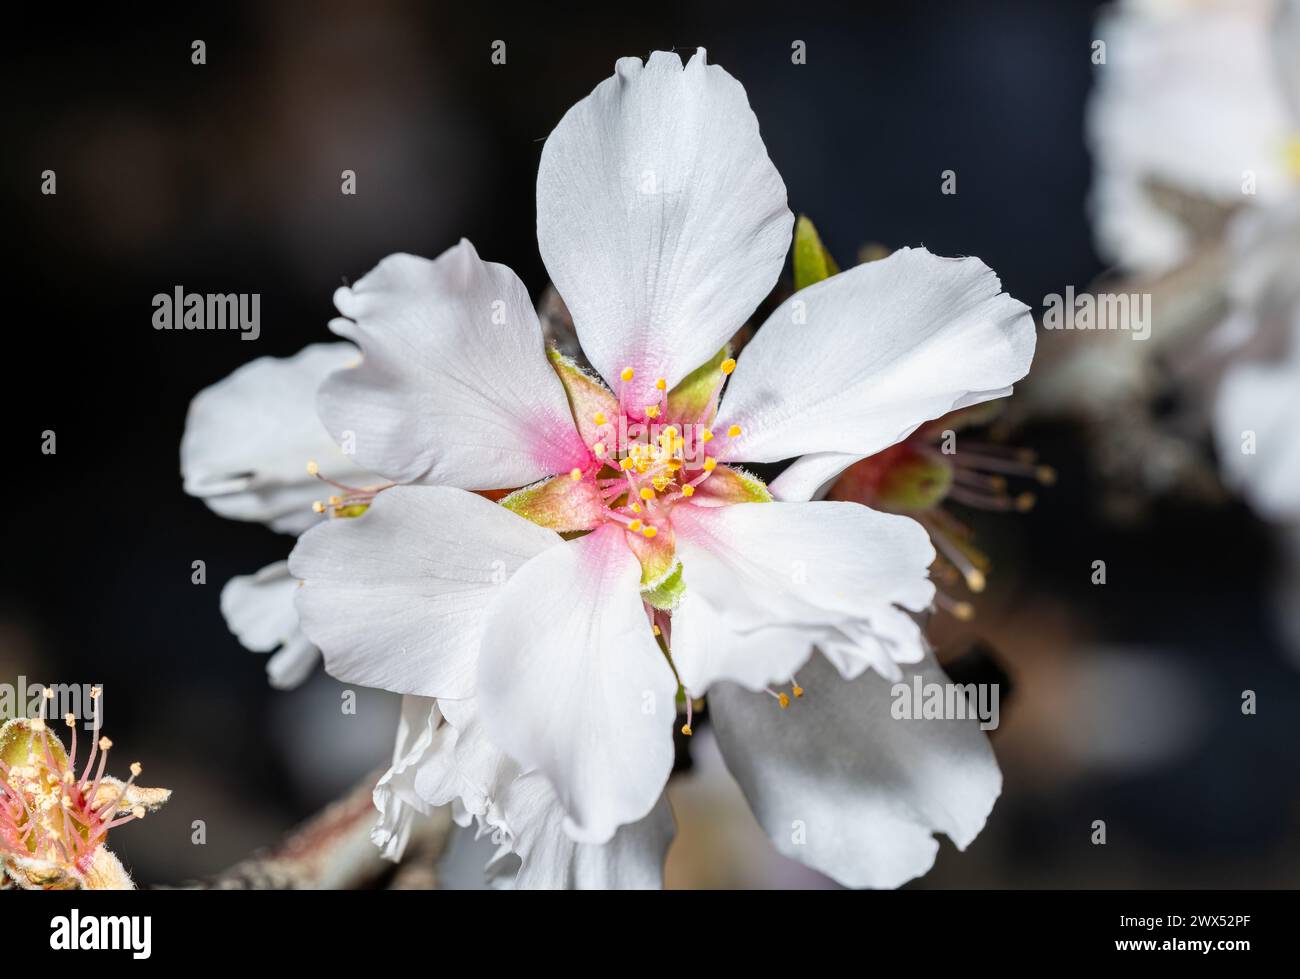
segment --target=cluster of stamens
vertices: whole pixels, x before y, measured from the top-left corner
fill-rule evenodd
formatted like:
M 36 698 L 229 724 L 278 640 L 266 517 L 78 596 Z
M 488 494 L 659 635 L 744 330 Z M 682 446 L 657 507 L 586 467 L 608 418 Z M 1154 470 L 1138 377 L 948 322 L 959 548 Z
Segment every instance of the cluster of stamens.
M 114 819 L 142 767 L 136 762 L 130 765 L 130 778 L 106 802 L 99 798 L 111 740 L 99 735 L 98 686 L 90 692 L 95 706 L 91 748 L 79 778 L 76 773 L 77 717 L 70 713 L 63 718 L 70 731 L 71 747 L 65 756 L 60 741 L 47 729 L 46 706 L 54 692 L 46 688 L 38 715 L 27 723 L 30 731 L 25 758 L 0 760 L 0 845 L 10 853 L 88 871 L 94 852 L 112 828 L 145 816 L 145 806 L 136 805 L 119 817 Z
M 387 483 L 370 487 L 352 487 L 324 476 L 315 460 L 309 460 L 305 466 L 309 475 L 339 491 L 330 495 L 326 500 L 313 502 L 312 507 L 317 514 L 328 514 L 332 517 L 350 517 L 359 516 L 371 503 L 378 494 L 396 484 Z
M 614 419 L 599 411 L 590 420 L 597 437 L 590 447 L 596 464 L 588 471 L 576 467 L 568 474 L 576 483 L 592 474 L 609 519 L 623 525 L 628 531 L 652 540 L 660 531 L 659 520 L 676 501 L 692 497 L 717 468 L 717 461 L 705 447 L 717 437 L 710 427 L 655 423 L 667 408 L 666 380 L 660 377 L 654 385 L 660 396 L 656 402 L 642 407 L 640 415 L 651 423 L 630 421 L 624 399 L 620 397 L 620 416 Z M 620 373 L 623 392 L 636 374 L 629 366 Z M 739 425 L 731 425 L 724 435 L 732 439 L 742 434 Z M 643 429 L 646 440 L 628 438 L 628 431 L 637 428 Z M 721 364 L 722 374 L 730 374 L 736 363 L 730 358 Z
M 1008 478 L 1030 479 L 1045 487 L 1056 482 L 1055 469 L 1040 463 L 1034 450 L 1007 447 L 993 443 L 965 445 L 954 455 L 939 456 L 932 446 L 926 450 L 951 468 L 952 482 L 945 495 L 949 499 L 978 510 L 1026 513 L 1036 505 L 1036 495 L 1028 490 L 1011 495 Z M 941 506 L 916 515 L 929 533 L 942 559 L 935 570 L 940 582 L 952 586 L 962 581 L 972 593 L 979 594 L 985 589 L 990 563 L 986 555 L 973 544 L 974 531 Z M 974 617 L 974 607 L 968 602 L 954 600 L 939 590 L 935 603 L 963 622 Z

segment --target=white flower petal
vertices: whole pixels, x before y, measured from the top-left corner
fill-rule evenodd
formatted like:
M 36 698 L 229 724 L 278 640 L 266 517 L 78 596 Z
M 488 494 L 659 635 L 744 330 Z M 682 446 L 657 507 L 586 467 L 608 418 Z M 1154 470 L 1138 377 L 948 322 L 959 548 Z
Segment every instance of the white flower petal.
M 631 365 L 636 376 L 624 389 L 627 405 L 642 406 L 659 400 L 653 382 L 663 377 L 670 388 L 719 350 L 775 284 L 791 241 L 793 218 L 787 207 L 785 186 L 768 157 L 742 86 L 718 66 L 708 65 L 702 48 L 683 67 L 677 53 L 654 52 L 644 66 L 638 58 L 619 59 L 614 75 L 569 110 L 543 146 L 537 185 L 539 248 L 551 277 L 571 313 L 585 354 L 618 392 L 620 371 Z
M 788 502 L 799 502 L 822 498 L 834 479 L 863 457 L 854 454 L 835 452 L 817 452 L 801 456 L 795 460 L 772 481 L 768 488 L 776 500 Z
M 373 793 L 373 802 L 380 815 L 370 837 L 386 859 L 400 860 L 408 842 L 412 823 L 417 815 L 429 813 L 431 807 L 417 794 L 415 782 L 417 773 L 435 752 L 439 736 L 439 714 L 435 700 L 407 695 L 403 699 L 392 765 L 377 783 Z
M 268 680 L 276 689 L 290 689 L 302 683 L 320 660 L 320 653 L 301 630 L 295 605 L 298 582 L 289 572 L 287 560 L 268 565 L 253 575 L 236 576 L 228 581 L 221 594 L 221 610 L 228 627 L 244 647 L 255 652 L 274 652 L 267 662 Z
M 425 696 L 466 697 L 472 695 L 485 610 L 513 572 L 535 555 L 562 542 L 560 537 L 475 494 L 446 487 L 398 487 L 382 492 L 361 517 L 332 519 L 302 535 L 290 558 L 291 571 L 303 582 L 296 602 L 304 630 L 324 653 L 327 670 L 341 681 Z
M 220 604 L 227 626 L 245 648 L 257 652 L 269 652 L 286 642 L 299 631 L 298 616 L 294 604 L 298 581 L 290 574 L 287 560 L 268 565 L 252 575 L 235 576 L 229 580 L 222 590 Z
M 809 630 L 790 628 L 764 628 L 745 634 L 734 631 L 710 604 L 701 592 L 688 586 L 678 606 L 673 612 L 671 629 L 673 661 L 683 686 L 694 696 L 701 696 L 718 680 L 732 680 L 751 690 L 761 690 L 774 683 L 787 681 L 811 655 L 814 637 Z
M 512 781 L 502 796 L 501 809 L 510 836 L 509 849 L 519 857 L 520 865 L 510 885 L 517 889 L 589 889 L 606 890 L 657 889 L 662 887 L 664 859 L 677 828 L 665 793 L 647 815 L 637 822 L 621 826 L 606 844 L 586 844 L 575 842 L 564 832 L 565 812 L 551 786 L 540 773 L 534 772 Z
M 1291 353 L 1278 363 L 1245 361 L 1232 366 L 1225 374 L 1217 396 L 1214 425 L 1219 458 L 1227 482 L 1239 490 L 1266 519 L 1281 521 L 1300 519 L 1300 435 L 1295 427 L 1300 414 L 1300 309 L 1296 310 Z
M 457 802 L 468 817 L 483 817 L 495 825 L 501 821 L 498 800 L 507 786 L 522 773 L 521 767 L 488 739 L 479 720 L 476 697 L 458 700 L 444 699 L 439 701 L 439 708 L 447 722 L 442 732 L 444 739 L 437 756 L 422 768 L 416 779 L 416 788 L 422 798 L 434 807 Z
M 687 591 L 696 590 L 722 615 L 732 629 L 743 632 L 766 626 L 829 626 L 861 616 L 867 609 L 897 604 L 917 612 L 930 604 L 934 590 L 927 573 L 935 554 L 926 530 L 910 518 L 878 512 L 856 503 L 823 501 L 800 503 L 753 503 L 714 508 L 679 506 L 673 511 L 673 527 Z
M 320 481 L 307 474 L 307 461 L 317 460 L 323 474 L 350 485 L 375 481 L 336 445 L 316 415 L 316 390 L 330 373 L 358 359 L 357 349 L 349 343 L 312 344 L 290 358 L 261 357 L 239 368 L 228 377 L 198 393 L 190 405 L 181 446 L 181 468 L 186 493 L 203 499 L 215 512 L 228 518 L 263 522 L 280 532 L 297 534 L 319 521 L 310 504 L 329 494 Z
M 541 554 L 520 568 L 492 605 L 483 637 L 478 684 L 480 709 L 490 739 L 525 766 L 539 768 L 553 784 L 566 811 L 565 831 L 579 842 L 604 843 L 620 825 L 642 819 L 658 799 L 673 762 L 671 726 L 675 718 L 676 681 L 653 636 L 639 596 L 640 565 L 628 548 L 622 528 L 607 526 Z
M 974 720 L 904 720 L 891 717 L 891 685 L 872 671 L 853 681 L 843 681 L 823 658 L 814 657 L 800 675 L 806 697 L 781 712 L 769 696 L 721 683 L 709 697 L 710 715 L 729 769 L 742 786 L 753 811 L 779 851 L 852 887 L 893 888 L 928 871 L 938 849 L 932 833 L 943 832 L 962 850 L 979 834 L 1001 789 L 1001 775 L 985 735 Z M 948 682 L 929 657 L 919 669 L 926 682 Z
M 266 666 L 268 681 L 273 688 L 284 690 L 296 688 L 308 678 L 322 659 L 320 651 L 300 630 L 278 650 L 268 658 Z
M 715 432 L 739 423 L 740 437 L 719 439 L 719 461 L 775 462 L 810 453 L 846 453 L 858 458 L 869 456 L 906 437 L 920 424 L 954 409 L 1005 395 L 1009 385 L 1027 373 L 1035 346 L 1034 324 L 1027 307 L 1001 292 L 998 277 L 977 258 L 944 259 L 921 249 L 903 249 L 882 260 L 860 265 L 797 292 L 772 314 L 743 351 L 722 403 Z
M 870 668 L 892 682 L 901 681 L 903 674 L 899 665 L 920 662 L 925 654 L 925 644 L 920 628 L 912 617 L 896 608 L 889 607 L 876 610 L 864 618 L 839 625 L 818 641 L 819 649 L 845 679 L 854 679 Z
M 575 428 L 563 388 L 546 357 L 540 325 L 525 287 L 507 266 L 482 261 L 470 243 L 464 240 L 433 261 L 402 254 L 390 256 L 353 286 L 336 291 L 335 304 L 346 319 L 333 320 L 331 328 L 357 342 L 365 356 L 359 367 L 334 373 L 321 388 L 319 402 L 320 417 L 342 445 L 353 441 L 358 460 L 394 481 L 452 485 L 473 490 L 515 488 L 587 463 L 590 457 Z

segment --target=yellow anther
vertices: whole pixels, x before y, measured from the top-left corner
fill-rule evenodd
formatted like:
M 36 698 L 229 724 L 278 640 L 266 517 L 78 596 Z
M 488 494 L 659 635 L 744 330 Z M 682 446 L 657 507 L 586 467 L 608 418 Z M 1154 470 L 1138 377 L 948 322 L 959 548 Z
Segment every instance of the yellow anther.
M 693 735 L 692 727 L 688 724 L 684 724 L 680 730 L 683 735 L 688 737 Z
M 742 431 L 741 426 L 733 424 L 727 429 L 727 436 L 730 438 L 734 438 L 740 436 Z
M 335 495 L 330 497 L 328 501 L 331 506 L 339 506 L 342 502 L 342 497 Z
M 102 688 L 98 686 L 93 686 L 90 692 L 91 700 L 97 699 L 101 694 Z
M 635 464 L 632 458 L 630 456 L 622 459 L 619 464 L 621 469 L 624 471 L 629 471 L 633 468 Z
M 582 469 L 575 467 L 569 472 L 570 479 L 576 482 L 581 480 L 582 476 Z
M 597 426 L 604 426 L 607 422 L 607 416 L 602 412 L 597 412 L 593 418 L 593 423 Z
M 313 511 L 319 514 L 324 513 L 326 508 L 324 503 L 320 501 L 314 501 L 312 504 Z
M 65 723 L 70 728 L 75 726 L 76 720 L 75 714 L 71 712 L 67 712 L 64 717 Z
M 787 709 L 790 703 L 790 697 L 784 692 L 780 692 L 778 695 L 778 702 L 781 709 Z
M 658 417 L 659 413 L 659 405 L 648 405 L 645 409 L 645 414 L 647 417 L 652 419 Z
M 131 811 L 132 815 L 137 819 L 144 819 L 146 812 L 144 805 L 135 805 Z
M 643 522 L 639 519 L 634 519 L 629 523 L 628 528 L 631 531 L 635 533 L 640 532 L 643 526 Z
M 792 693 L 795 698 L 802 698 L 804 694 L 804 689 L 796 683 L 792 687 Z
M 101 737 L 98 742 L 98 746 L 101 751 L 108 751 L 112 746 L 111 740 L 106 737 Z
M 138 762 L 133 762 L 129 767 L 131 774 L 138 777 L 142 771 L 142 765 Z
M 649 487 L 642 487 L 639 492 L 641 499 L 648 502 L 655 499 L 655 491 Z
M 675 472 L 681 469 L 683 465 L 683 461 L 681 459 L 671 458 L 666 461 L 667 466 L 671 471 Z
M 704 459 L 703 467 L 704 471 L 711 472 L 717 467 L 717 460 L 713 457 L 709 456 Z
M 630 382 L 634 377 L 634 370 L 630 367 L 625 367 L 620 374 L 621 379 L 625 382 Z
M 662 435 L 671 439 L 675 439 L 679 433 L 678 429 L 673 425 L 664 427 Z
M 681 492 L 683 496 L 688 498 L 694 495 L 695 491 L 695 487 L 689 484 L 682 487 Z
M 644 537 L 648 539 L 653 538 L 657 535 L 658 531 L 656 527 L 652 526 L 645 526 L 641 532 Z
M 971 568 L 965 574 L 966 583 L 970 590 L 977 593 L 982 592 L 986 586 L 986 578 L 983 572 L 976 568 Z
M 720 368 L 724 375 L 730 375 L 734 370 L 736 366 L 736 360 L 733 358 L 727 358 L 721 363 Z
M 706 428 L 701 431 L 700 435 L 701 441 L 706 443 L 710 441 L 714 438 L 712 431 Z
M 593 447 L 593 453 L 596 458 L 604 458 L 606 454 L 606 445 L 602 442 L 597 442 Z
M 666 391 L 666 378 L 658 378 L 655 383 L 655 388 L 660 391 Z
M 653 486 L 656 491 L 662 493 L 666 488 L 669 482 L 668 477 L 660 475 L 653 478 L 652 483 Z
M 630 505 L 630 509 L 635 513 L 640 513 L 641 509 L 640 505 L 634 502 Z
M 315 477 L 319 472 L 319 468 L 318 463 L 314 460 L 309 460 L 306 464 L 306 470 L 309 475 Z
M 662 631 L 659 625 L 655 624 L 652 627 L 653 634 L 657 637 L 662 636 Z
M 45 723 L 43 718 L 38 717 L 30 719 L 30 727 L 32 731 L 39 732 L 43 731 L 45 728 Z

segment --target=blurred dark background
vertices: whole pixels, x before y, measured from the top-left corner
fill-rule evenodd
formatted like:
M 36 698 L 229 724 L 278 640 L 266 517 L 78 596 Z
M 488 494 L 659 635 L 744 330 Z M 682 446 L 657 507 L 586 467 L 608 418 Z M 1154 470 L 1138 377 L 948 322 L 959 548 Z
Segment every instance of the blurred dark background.
M 174 787 L 176 797 L 160 815 L 115 832 L 112 844 L 144 882 L 171 882 L 220 869 L 278 835 L 389 756 L 396 705 L 387 695 L 363 695 L 356 718 L 338 711 L 341 686 L 322 674 L 298 692 L 272 692 L 261 664 L 226 631 L 217 602 L 224 581 L 286 556 L 292 539 L 219 518 L 182 493 L 177 450 L 190 398 L 254 356 L 285 356 L 327 336 L 332 291 L 395 250 L 433 256 L 466 235 L 486 258 L 512 266 L 537 295 L 548 282 L 534 242 L 534 181 L 542 141 L 568 107 L 611 73 L 616 57 L 700 46 L 744 84 L 795 211 L 810 215 L 843 265 L 867 241 L 979 256 L 1001 274 L 1005 290 L 1039 310 L 1044 294 L 1087 285 L 1099 272 L 1084 209 L 1090 167 L 1082 133 L 1095 5 L 1087 2 L 860 2 L 850 6 L 785 4 L 773 16 L 750 4 L 473 5 L 461 3 L 264 3 L 150 14 L 134 7 L 10 13 L 3 70 L 9 123 L 0 184 L 9 231 L 6 422 L 18 443 L 10 457 L 0 607 L 0 681 L 101 682 L 120 769 L 139 757 L 148 783 Z M 987 830 L 964 856 L 946 846 L 926 886 L 1295 886 L 1300 880 L 1297 712 L 1300 680 L 1275 635 L 1267 605 L 1275 561 L 1270 536 L 1243 508 L 1155 501 L 1142 521 L 1111 522 L 1078 431 L 1041 423 L 1018 434 L 1057 466 L 1061 478 L 1030 515 L 974 517 L 997 569 L 976 621 L 944 642 L 947 656 L 976 636 L 990 641 L 1017 687 L 994 739 L 1008 782 Z M 152 330 L 150 297 L 179 285 L 193 291 L 261 293 L 262 338 Z M 1258 691 L 1259 715 L 1241 716 L 1242 690 Z M 357 171 L 357 196 L 339 194 L 341 170 Z M 1090 584 L 1093 559 L 1108 561 L 1109 584 Z M 1092 820 L 1107 820 L 1108 845 L 1091 845 Z M 191 820 L 207 821 L 207 845 L 191 845 Z M 957 171 L 958 194 L 939 194 L 943 170 Z M 57 171 L 57 196 L 39 193 L 44 169 Z M 43 430 L 57 431 L 57 455 L 40 454 Z M 207 65 L 191 65 L 192 40 L 206 41 Z M 792 41 L 807 42 L 807 65 L 791 65 Z M 207 585 L 191 584 L 193 560 L 207 561 Z M 507 64 L 491 64 L 492 41 L 506 41 Z

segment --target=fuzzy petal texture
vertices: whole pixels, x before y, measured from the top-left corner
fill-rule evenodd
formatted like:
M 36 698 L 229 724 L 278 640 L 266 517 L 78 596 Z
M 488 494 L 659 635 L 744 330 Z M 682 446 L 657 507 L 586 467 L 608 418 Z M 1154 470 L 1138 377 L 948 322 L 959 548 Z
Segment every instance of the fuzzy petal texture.
M 720 461 L 776 462 L 811 453 L 843 453 L 855 458 L 870 456 L 907 436 L 922 423 L 954 409 L 1007 394 L 1008 386 L 1028 372 L 1035 345 L 1035 328 L 1027 307 L 1002 292 L 997 276 L 977 258 L 945 259 L 921 249 L 902 249 L 884 259 L 861 265 L 799 291 L 778 308 L 744 349 L 723 399 L 715 431 L 740 424 L 740 436 L 720 439 L 716 454 Z
M 567 815 L 565 831 L 578 842 L 605 843 L 620 825 L 641 820 L 658 800 L 673 763 L 671 727 L 675 717 L 676 680 L 653 636 L 639 597 L 640 565 L 626 545 L 622 528 L 606 526 L 584 537 L 546 551 L 519 569 L 490 608 L 482 643 L 478 686 L 481 714 L 490 739 L 526 767 L 539 769 L 555 788 Z
M 562 539 L 478 495 L 446 487 L 397 487 L 381 493 L 363 516 L 330 520 L 302 536 L 290 558 L 291 571 L 304 583 L 298 591 L 297 606 L 304 631 L 323 651 L 328 672 L 342 681 L 408 694 L 453 698 L 472 696 L 486 609 L 518 568 Z
M 181 469 L 186 493 L 200 498 L 219 515 L 233 519 L 262 522 L 279 532 L 297 534 L 319 521 L 310 504 L 328 494 L 327 488 L 305 470 L 309 459 L 317 462 L 323 475 L 352 486 L 376 482 L 353 457 L 345 456 L 316 415 L 316 391 L 329 374 L 359 360 L 358 350 L 350 343 L 312 344 L 290 358 L 261 357 L 237 369 L 225 379 L 201 391 L 191 403 L 181 444 Z
M 753 503 L 714 508 L 676 507 L 672 516 L 687 591 L 697 590 L 735 631 L 746 632 L 762 627 L 817 626 L 832 625 L 858 617 L 867 609 L 897 604 L 916 612 L 930 605 L 935 591 L 927 573 L 935 552 L 924 527 L 910 518 L 878 512 L 856 503 L 823 501 L 799 503 Z
M 778 711 L 770 696 L 722 683 L 710 696 L 710 713 L 726 763 L 743 789 L 753 811 L 779 851 L 851 887 L 894 888 L 930 870 L 938 848 L 933 833 L 943 832 L 962 850 L 979 834 L 1001 789 L 1001 775 L 985 735 L 974 720 L 895 720 L 891 715 L 891 684 L 870 671 L 853 681 L 844 681 L 823 658 L 815 657 L 800 675 L 806 697 L 786 711 Z M 919 668 L 927 682 L 948 682 L 941 669 L 929 657 Z
M 623 368 L 632 367 L 636 376 L 622 389 L 628 406 L 644 406 L 659 400 L 653 383 L 663 377 L 670 389 L 724 346 L 774 285 L 783 266 L 793 223 L 783 182 L 768 157 L 743 87 L 699 50 L 684 66 L 676 53 L 654 52 L 644 66 L 638 58 L 620 58 L 613 75 L 567 112 L 543 147 L 537 184 L 538 244 L 550 275 L 571 313 L 585 354 L 617 392 Z
M 451 485 L 472 490 L 515 488 L 587 463 L 590 457 L 573 424 L 564 391 L 547 358 L 540 325 L 526 289 L 510 269 L 481 259 L 465 239 L 434 261 L 401 254 L 388 257 L 352 287 L 337 290 L 334 303 L 347 319 L 335 319 L 330 327 L 360 345 L 365 358 L 359 367 L 334 373 L 322 386 L 318 402 L 321 418 L 342 445 L 354 442 L 358 460 L 393 481 Z

